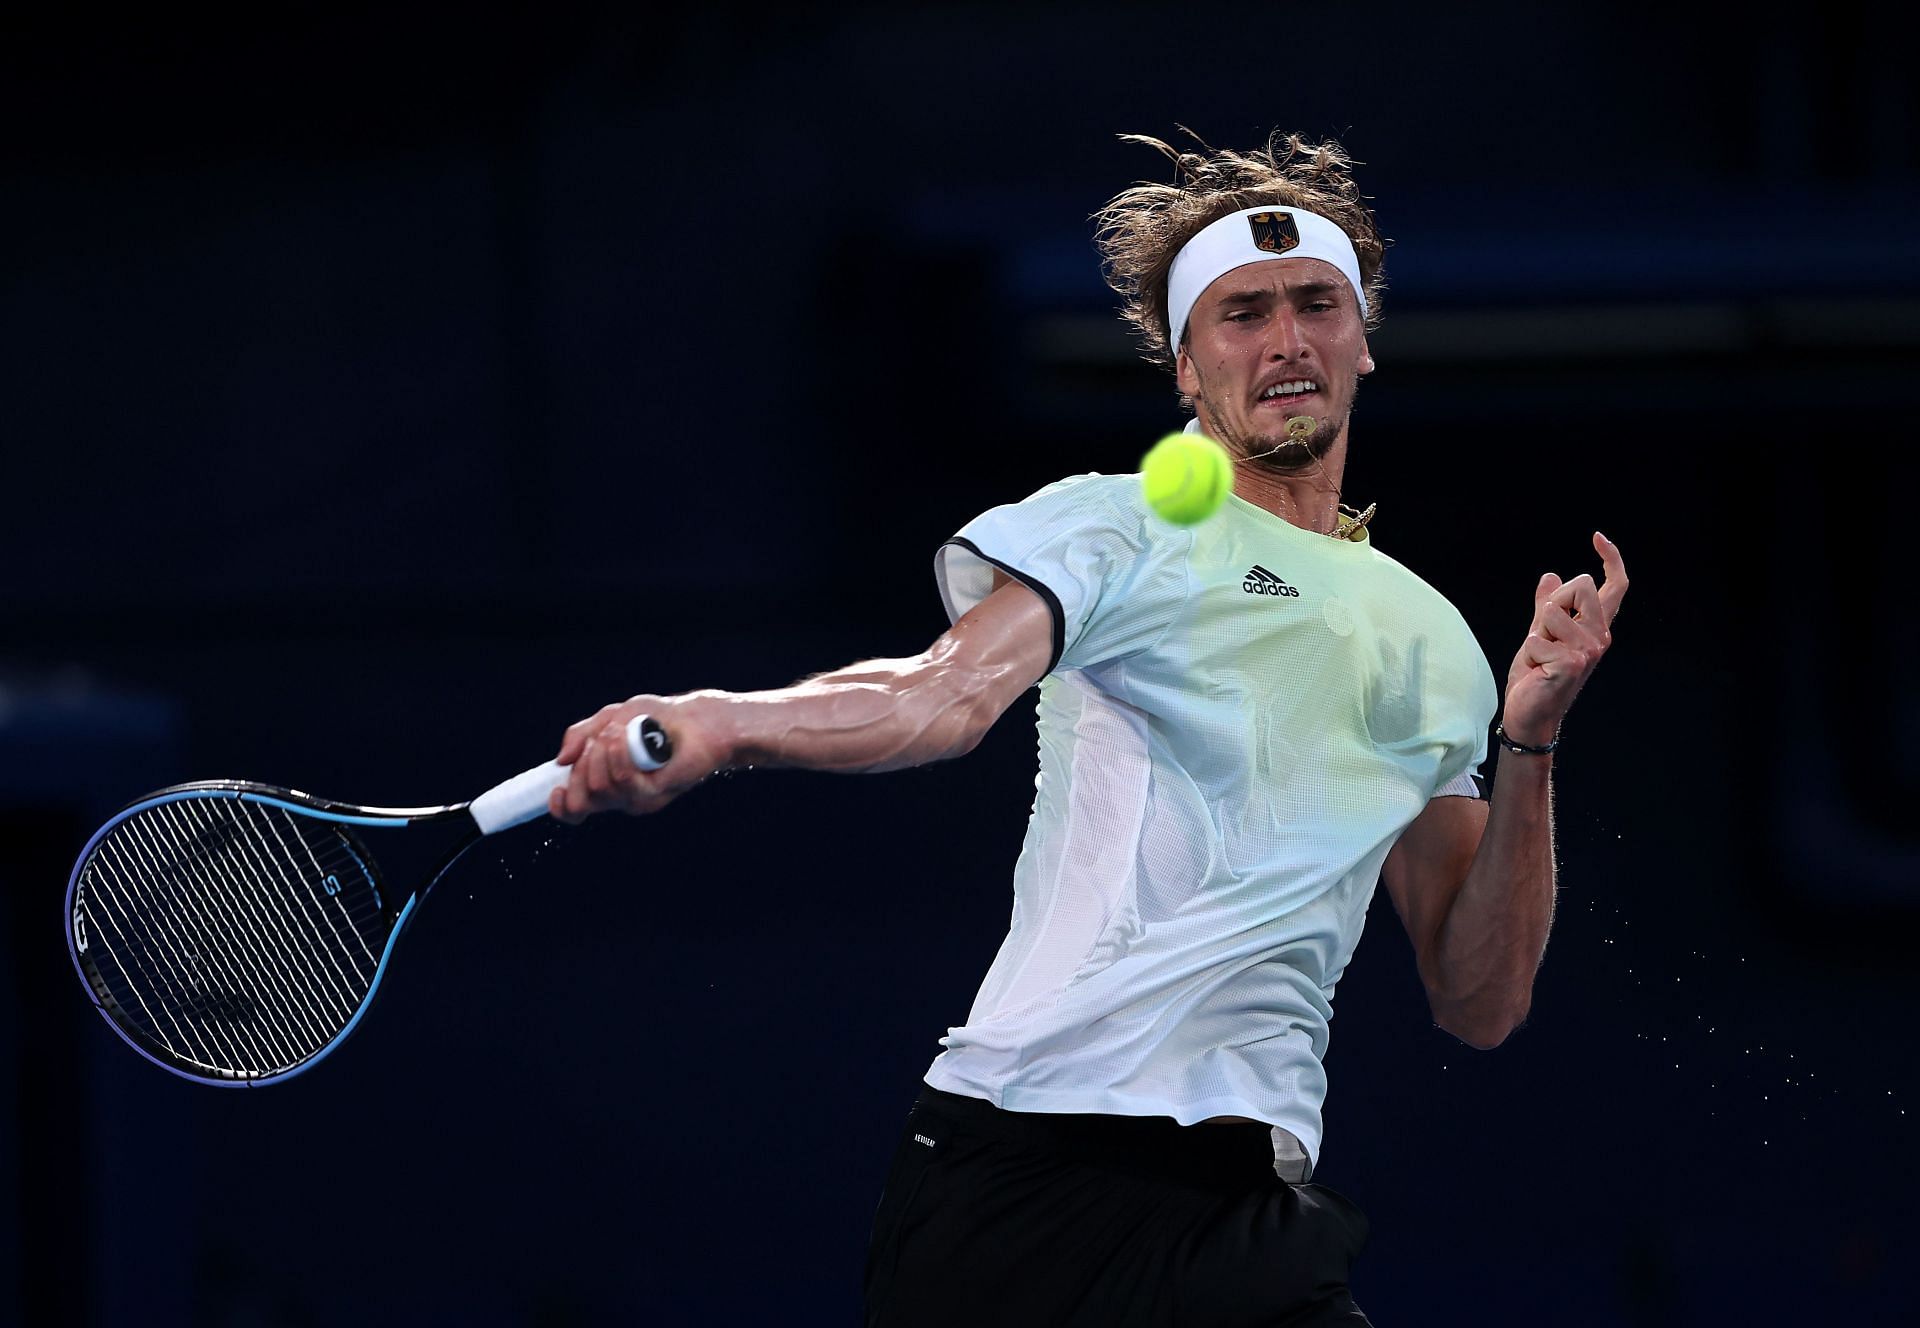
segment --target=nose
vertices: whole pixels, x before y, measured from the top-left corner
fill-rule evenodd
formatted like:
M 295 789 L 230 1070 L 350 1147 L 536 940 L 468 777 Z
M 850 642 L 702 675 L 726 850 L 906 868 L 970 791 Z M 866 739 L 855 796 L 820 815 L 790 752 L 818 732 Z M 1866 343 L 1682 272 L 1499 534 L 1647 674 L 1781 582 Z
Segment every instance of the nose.
M 1292 362 L 1301 358 L 1305 352 L 1305 347 L 1300 335 L 1299 321 L 1292 310 L 1282 307 L 1271 321 L 1268 342 L 1269 359 L 1278 362 Z

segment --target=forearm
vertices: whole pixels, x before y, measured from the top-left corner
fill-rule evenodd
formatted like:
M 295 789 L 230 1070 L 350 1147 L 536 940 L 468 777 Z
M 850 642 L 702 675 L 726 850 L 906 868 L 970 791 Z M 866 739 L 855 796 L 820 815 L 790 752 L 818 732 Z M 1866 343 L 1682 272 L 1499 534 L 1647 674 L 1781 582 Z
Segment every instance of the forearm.
M 722 736 L 729 766 L 791 767 L 842 773 L 869 773 L 899 769 L 960 756 L 972 749 L 991 720 L 978 679 L 932 652 L 911 658 L 867 661 L 774 690 L 740 693 L 704 691 L 685 698 L 702 720 Z
M 1552 919 L 1555 890 L 1551 789 L 1551 757 L 1502 752 L 1485 831 L 1459 891 L 1438 930 L 1425 979 L 1439 1024 L 1479 1048 L 1496 1045 L 1527 1016 L 1533 981 L 1543 955 Z

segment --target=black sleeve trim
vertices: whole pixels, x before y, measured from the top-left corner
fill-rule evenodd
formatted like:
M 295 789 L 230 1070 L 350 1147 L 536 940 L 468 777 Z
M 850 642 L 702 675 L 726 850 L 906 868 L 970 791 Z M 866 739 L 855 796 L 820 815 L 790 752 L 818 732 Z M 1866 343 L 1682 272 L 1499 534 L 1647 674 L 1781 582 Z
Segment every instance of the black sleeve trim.
M 1046 672 L 1050 674 L 1057 667 L 1064 652 L 1065 621 L 1063 608 L 1058 598 L 1048 586 L 1014 567 L 986 554 L 969 539 L 955 535 L 948 543 L 960 546 L 983 561 L 999 569 L 1037 594 L 1048 607 L 1052 618 L 1052 647 L 1051 656 Z

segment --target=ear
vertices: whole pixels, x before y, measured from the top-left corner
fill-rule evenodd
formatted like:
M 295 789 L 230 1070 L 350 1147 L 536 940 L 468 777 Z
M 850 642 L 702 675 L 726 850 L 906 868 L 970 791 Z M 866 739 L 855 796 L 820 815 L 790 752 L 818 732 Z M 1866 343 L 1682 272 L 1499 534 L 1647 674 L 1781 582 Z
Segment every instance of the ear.
M 1199 396 L 1200 381 L 1196 370 L 1184 344 L 1176 350 L 1175 369 L 1176 383 L 1181 393 L 1188 398 L 1197 400 Z
M 1369 348 L 1364 341 L 1360 357 L 1357 363 L 1357 371 L 1359 375 L 1364 376 L 1374 371 L 1375 364 Z

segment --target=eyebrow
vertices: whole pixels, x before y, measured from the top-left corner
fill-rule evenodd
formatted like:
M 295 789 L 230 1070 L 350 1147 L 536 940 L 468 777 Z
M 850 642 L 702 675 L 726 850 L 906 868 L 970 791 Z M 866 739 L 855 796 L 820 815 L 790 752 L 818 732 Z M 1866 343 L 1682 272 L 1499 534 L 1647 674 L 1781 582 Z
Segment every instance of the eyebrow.
M 1321 280 L 1299 283 L 1288 287 L 1286 293 L 1288 297 L 1296 299 L 1315 299 L 1338 293 L 1339 288 L 1335 282 Z M 1273 292 L 1267 288 L 1253 288 L 1234 292 L 1222 297 L 1222 305 L 1254 304 L 1273 297 Z

